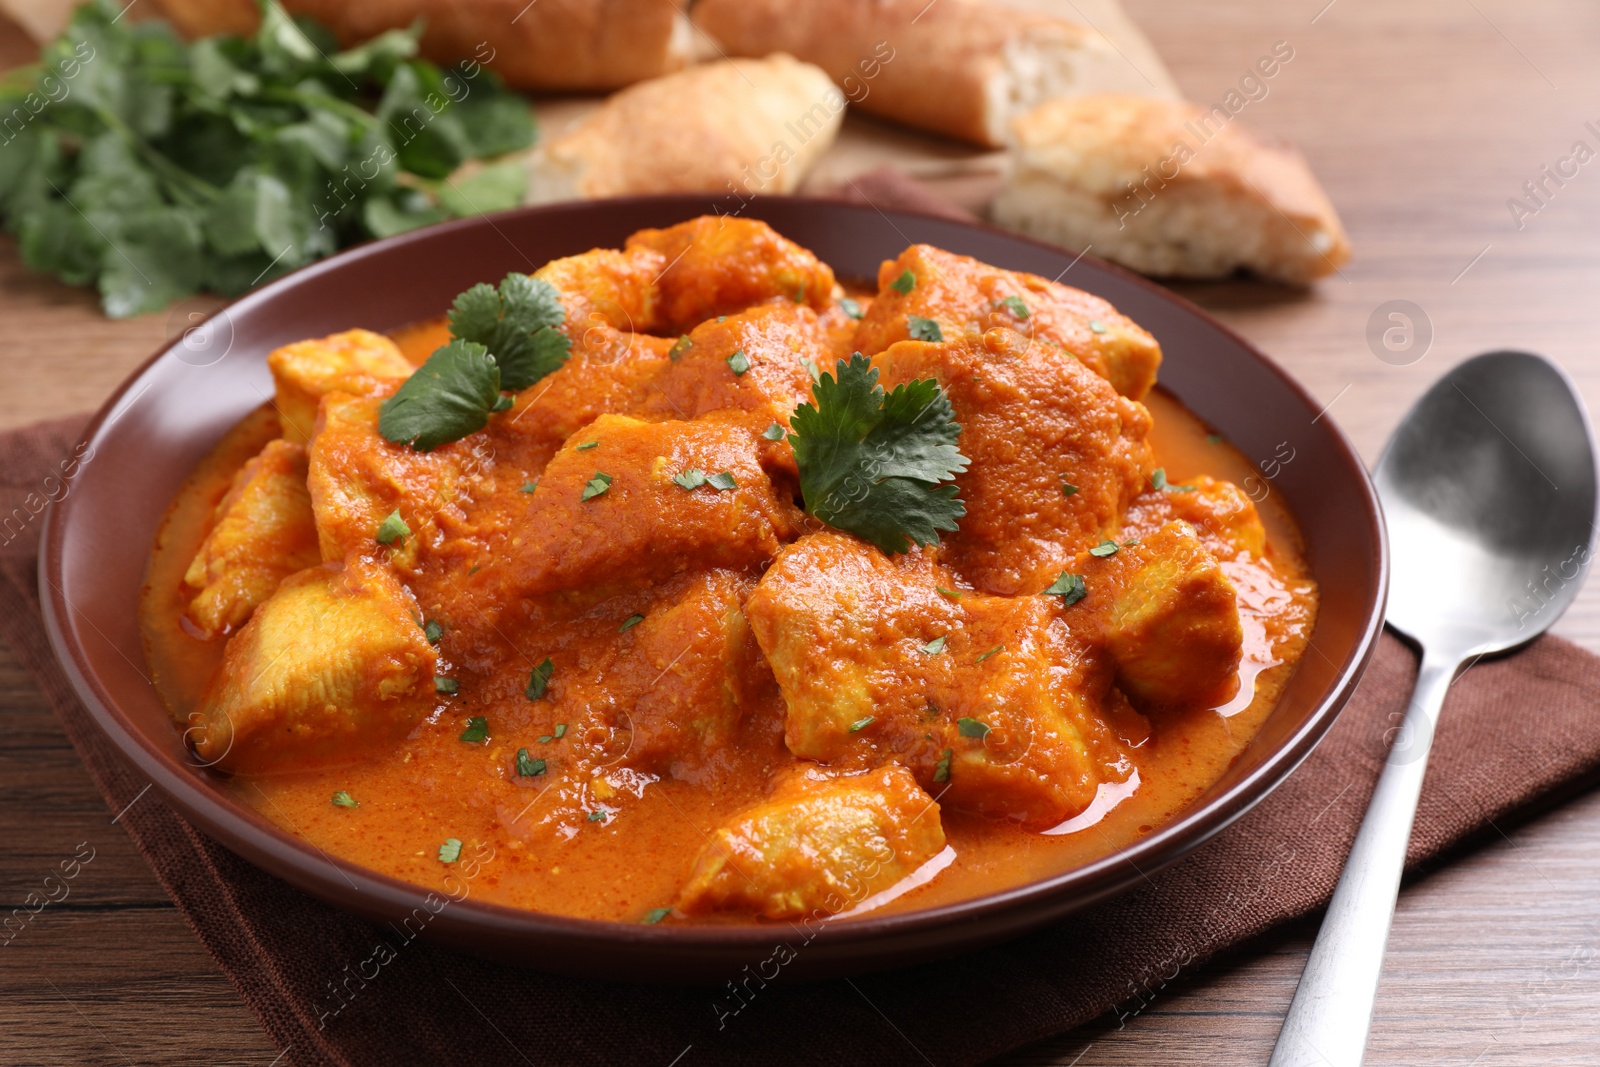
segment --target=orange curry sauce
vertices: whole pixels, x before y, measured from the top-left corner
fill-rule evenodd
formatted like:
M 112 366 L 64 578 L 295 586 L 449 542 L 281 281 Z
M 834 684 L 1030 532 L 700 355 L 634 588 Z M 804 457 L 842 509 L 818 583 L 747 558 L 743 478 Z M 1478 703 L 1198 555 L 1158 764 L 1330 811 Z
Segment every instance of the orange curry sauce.
M 341 560 L 340 532 L 401 509 L 414 534 L 397 546 L 368 545 L 365 557 L 393 568 L 416 599 L 416 616 L 440 623 L 436 673 L 456 682 L 409 731 L 313 770 L 236 768 L 225 786 L 271 821 L 326 852 L 425 887 L 459 893 L 460 866 L 441 860 L 440 846 L 453 838 L 472 864 L 473 898 L 570 916 L 635 922 L 673 907 L 717 827 L 805 776 L 792 747 L 867 754 L 837 761 L 836 773 L 904 762 L 931 794 L 963 774 L 955 717 L 964 680 L 997 639 L 976 621 L 945 636 L 954 708 L 930 707 L 927 744 L 897 728 L 893 714 L 828 740 L 785 738 L 786 699 L 740 613 L 770 565 L 720 556 L 708 567 L 688 540 L 662 535 L 656 499 L 627 480 L 657 452 L 681 466 L 705 454 L 705 471 L 732 469 L 744 485 L 772 471 L 779 499 L 794 492 L 786 443 L 747 442 L 774 418 L 758 404 L 721 423 L 716 390 L 761 386 L 763 343 L 795 362 L 804 341 L 824 369 L 862 337 L 831 294 L 801 291 L 777 303 L 799 323 L 761 321 L 774 300 L 758 290 L 763 264 L 734 259 L 748 292 L 729 297 L 729 279 L 686 279 L 650 310 L 607 288 L 591 302 L 570 299 L 573 273 L 549 275 L 563 294 L 574 344 L 568 366 L 526 390 L 486 431 L 421 457 L 377 440 L 334 439 L 324 404 L 320 463 L 357 473 L 374 469 L 363 448 L 394 455 L 379 480 L 399 488 L 370 512 L 318 518 L 322 559 Z M 954 792 L 937 806 L 944 848 L 887 887 L 874 884 L 827 910 L 850 913 L 924 908 L 1030 882 L 1108 854 L 1174 817 L 1215 781 L 1258 731 L 1303 650 L 1317 606 L 1291 519 L 1270 495 L 1256 502 L 1265 549 L 1219 559 L 1236 595 L 1243 640 L 1237 678 L 1200 706 L 1133 709 L 1117 690 L 1090 730 L 1101 781 L 1079 786 L 1078 800 L 1043 826 L 1038 809 L 991 810 Z M 204 704 L 241 624 L 195 625 L 191 566 L 239 469 L 286 430 L 271 404 L 247 417 L 204 459 L 175 500 L 152 553 L 141 618 L 155 681 L 181 725 Z M 1145 394 L 1151 465 L 1178 487 L 1202 477 L 1259 486 L 1250 463 L 1159 388 Z M 1036 575 L 1066 569 L 1049 556 L 1008 572 L 963 540 L 936 583 L 955 613 L 1009 582 L 1016 601 L 1070 618 Z M 710 358 L 694 383 L 654 404 L 638 383 L 678 360 L 667 350 L 682 333 Z M 612 505 L 592 526 L 562 524 L 570 470 L 612 472 L 616 490 L 585 504 Z M 706 424 L 691 456 L 634 425 L 592 420 L 609 409 L 659 423 L 682 415 L 685 404 Z M 781 499 L 782 513 L 764 528 L 786 543 L 810 536 L 830 551 L 878 551 L 831 532 Z M 449 338 L 442 319 L 397 331 L 393 341 L 414 365 Z M 677 909 L 665 921 L 755 921 L 759 907 Z M 895 299 L 905 264 L 895 261 L 861 305 Z M 760 501 L 708 520 L 743 538 Z M 959 481 L 970 508 L 962 527 L 995 521 L 980 511 L 984 488 Z M 525 538 L 555 538 L 557 564 L 530 562 Z M 756 374 L 731 375 L 723 348 L 749 349 Z M 548 658 L 554 668 L 544 694 L 529 699 L 530 673 Z M 1036 309 L 1057 287 L 1032 278 L 1021 294 Z M 617 544 L 648 558 L 641 565 L 607 556 Z M 431 521 L 405 510 L 426 497 L 437 505 Z M 981 741 L 998 749 L 1015 740 L 997 728 Z M 1105 560 L 1077 557 L 1091 584 Z M 443 489 L 428 463 L 453 465 Z M 956 408 L 986 401 L 954 388 Z M 725 664 L 709 684 L 698 661 Z M 603 285 L 622 286 L 621 268 L 608 269 Z M 463 741 L 480 716 L 487 736 Z

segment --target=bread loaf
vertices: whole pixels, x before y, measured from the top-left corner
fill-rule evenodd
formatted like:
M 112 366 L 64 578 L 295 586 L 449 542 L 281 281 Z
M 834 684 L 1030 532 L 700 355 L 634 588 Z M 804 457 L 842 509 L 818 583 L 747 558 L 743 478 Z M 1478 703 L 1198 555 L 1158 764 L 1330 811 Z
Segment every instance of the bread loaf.
M 423 19 L 422 53 L 443 65 L 471 59 L 488 66 L 516 88 L 579 91 L 609 90 L 683 68 L 689 60 L 691 28 L 679 4 L 671 0 L 339 0 L 281 0 L 290 14 L 310 16 L 331 29 L 346 47 L 392 29 L 403 29 Z M 258 20 L 255 0 L 158 0 L 166 17 L 189 36 L 253 32 Z
M 836 135 L 846 105 L 843 95 L 819 68 L 780 54 L 761 59 L 736 59 L 703 64 L 622 90 L 568 131 L 554 136 L 531 153 L 529 202 L 671 192 L 700 192 L 741 195 L 792 192 Z
M 760 56 L 781 50 L 824 69 L 857 108 L 880 116 L 989 147 L 1004 145 L 1012 119 L 1046 99 L 1083 92 L 1164 92 L 1166 79 L 1149 80 L 1096 30 L 1044 14 L 993 7 L 970 0 L 847 0 L 700 0 L 692 11 L 695 23 L 731 55 Z
M 1349 258 L 1350 246 L 1338 215 L 1303 157 L 1290 147 L 1263 139 L 1243 128 L 1225 108 L 1130 96 L 1109 95 L 1053 101 L 1016 120 L 1014 172 L 990 210 L 998 224 L 1076 250 L 1090 249 L 1097 255 L 1153 276 L 1216 278 L 1243 268 L 1265 277 L 1301 286 L 1335 270 Z

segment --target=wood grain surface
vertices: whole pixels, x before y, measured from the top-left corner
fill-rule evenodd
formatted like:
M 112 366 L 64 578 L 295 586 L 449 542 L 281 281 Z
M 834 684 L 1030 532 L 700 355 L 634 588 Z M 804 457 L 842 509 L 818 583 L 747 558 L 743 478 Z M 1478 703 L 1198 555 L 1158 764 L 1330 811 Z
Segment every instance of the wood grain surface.
M 1600 7 L 1588 0 L 1225 0 L 1126 0 L 1188 97 L 1215 103 L 1279 40 L 1295 54 L 1240 119 L 1301 145 L 1345 218 L 1357 258 L 1308 295 L 1246 281 L 1178 287 L 1280 360 L 1323 402 L 1370 462 L 1410 402 L 1449 366 L 1481 350 L 1510 347 L 1542 351 L 1564 364 L 1593 407 L 1600 404 L 1600 233 L 1600 160 L 1546 190 L 1519 228 L 1506 203 L 1582 140 L 1600 149 L 1600 65 Z M 0 911 L 8 912 L 85 841 L 94 851 L 63 902 L 49 907 L 0 953 L 0 1062 L 8 1064 L 272 1064 L 278 1054 L 175 911 L 113 820 L 15 659 L 0 645 Z M 1600 795 L 1585 795 L 1526 821 L 1495 841 L 1409 885 L 1399 905 L 1368 1063 L 1433 1067 L 1600 1064 Z M 1316 928 L 1305 923 L 1172 981 L 1135 1014 L 1111 1018 L 1007 1058 L 1009 1065 L 1264 1064 Z M 118 381 L 209 302 L 198 300 L 164 314 L 113 323 L 100 316 L 91 295 L 23 274 L 9 238 L 0 242 L 0 428 L 97 406 Z M 1375 311 L 1398 299 L 1421 308 L 1432 343 L 1381 360 L 1367 340 Z M 1600 652 L 1600 584 L 1593 583 L 1556 630 Z M 28 60 L 32 50 L 15 27 L 0 21 L 0 67 Z M 952 193 L 974 196 L 981 185 L 950 183 Z

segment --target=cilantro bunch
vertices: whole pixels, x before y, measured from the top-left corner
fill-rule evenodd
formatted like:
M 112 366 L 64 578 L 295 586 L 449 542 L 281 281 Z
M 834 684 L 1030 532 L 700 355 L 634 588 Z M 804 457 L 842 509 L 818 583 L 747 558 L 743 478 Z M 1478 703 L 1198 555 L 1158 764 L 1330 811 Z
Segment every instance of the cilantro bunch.
M 566 317 L 557 290 L 546 281 L 511 272 L 496 288 L 480 282 L 457 297 L 447 317 L 452 341 L 434 351 L 427 360 L 380 408 L 379 431 L 388 440 L 425 452 L 483 429 L 491 413 L 508 409 L 512 401 L 501 392 L 523 390 L 562 366 L 569 354 L 570 339 L 558 328 Z
M 446 71 L 415 57 L 420 27 L 385 33 L 358 47 L 340 52 L 330 32 L 310 20 L 290 18 L 275 0 L 261 0 L 261 26 L 251 39 L 225 36 L 184 43 L 163 22 L 125 20 L 108 0 L 81 5 L 63 34 L 43 49 L 39 63 L 0 79 L 0 217 L 16 236 L 25 264 L 74 285 L 97 285 L 107 314 L 120 317 L 151 311 L 203 288 L 230 295 L 369 237 L 382 237 L 443 219 L 516 205 L 526 179 L 519 161 L 485 165 L 469 176 L 451 177 L 464 162 L 504 155 L 532 144 L 535 129 L 527 105 L 473 60 Z
M 834 376 L 823 372 L 813 385 L 813 402 L 799 405 L 792 416 L 790 440 L 800 473 L 800 487 L 806 510 L 819 520 L 858 535 L 890 554 L 939 541 L 938 531 L 954 531 L 966 511 L 954 484 L 943 484 L 967 469 L 968 461 L 956 445 L 960 430 L 947 395 L 934 379 L 917 379 L 885 393 L 869 360 L 857 353 L 848 362 L 839 359 Z

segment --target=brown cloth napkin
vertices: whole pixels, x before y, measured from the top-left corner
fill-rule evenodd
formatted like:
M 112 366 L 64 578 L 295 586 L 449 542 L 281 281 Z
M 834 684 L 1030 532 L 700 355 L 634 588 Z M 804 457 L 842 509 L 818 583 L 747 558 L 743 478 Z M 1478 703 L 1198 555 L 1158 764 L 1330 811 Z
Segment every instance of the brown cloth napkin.
M 787 985 L 781 978 L 740 1001 L 716 989 L 655 987 L 548 976 L 467 958 L 342 914 L 239 859 L 203 836 L 152 796 L 120 820 L 190 924 L 293 1065 L 502 1064 L 908 1064 L 969 1065 L 1081 1024 L 1109 1011 L 1132 1012 L 1153 992 L 1217 953 L 1326 904 L 1415 678 L 1415 658 L 1399 641 L 1386 636 L 1360 688 L 1322 744 L 1281 788 L 1217 839 L 1118 898 L 1014 942 L 929 965 L 831 982 Z M 1414 865 L 1489 832 L 1512 813 L 1575 787 L 1600 767 L 1600 659 L 1549 636 L 1518 655 L 1475 665 L 1452 689 L 1438 734 L 1409 853 Z M 0 529 L 0 631 L 46 696 L 112 811 L 122 810 L 147 784 L 125 765 L 76 700 L 41 631 L 37 590 L 38 516 Z M 71 418 L 0 436 L 0 518 L 38 511 L 44 478 L 76 442 L 84 420 Z M 379 970 L 368 964 L 381 944 L 394 956 Z

